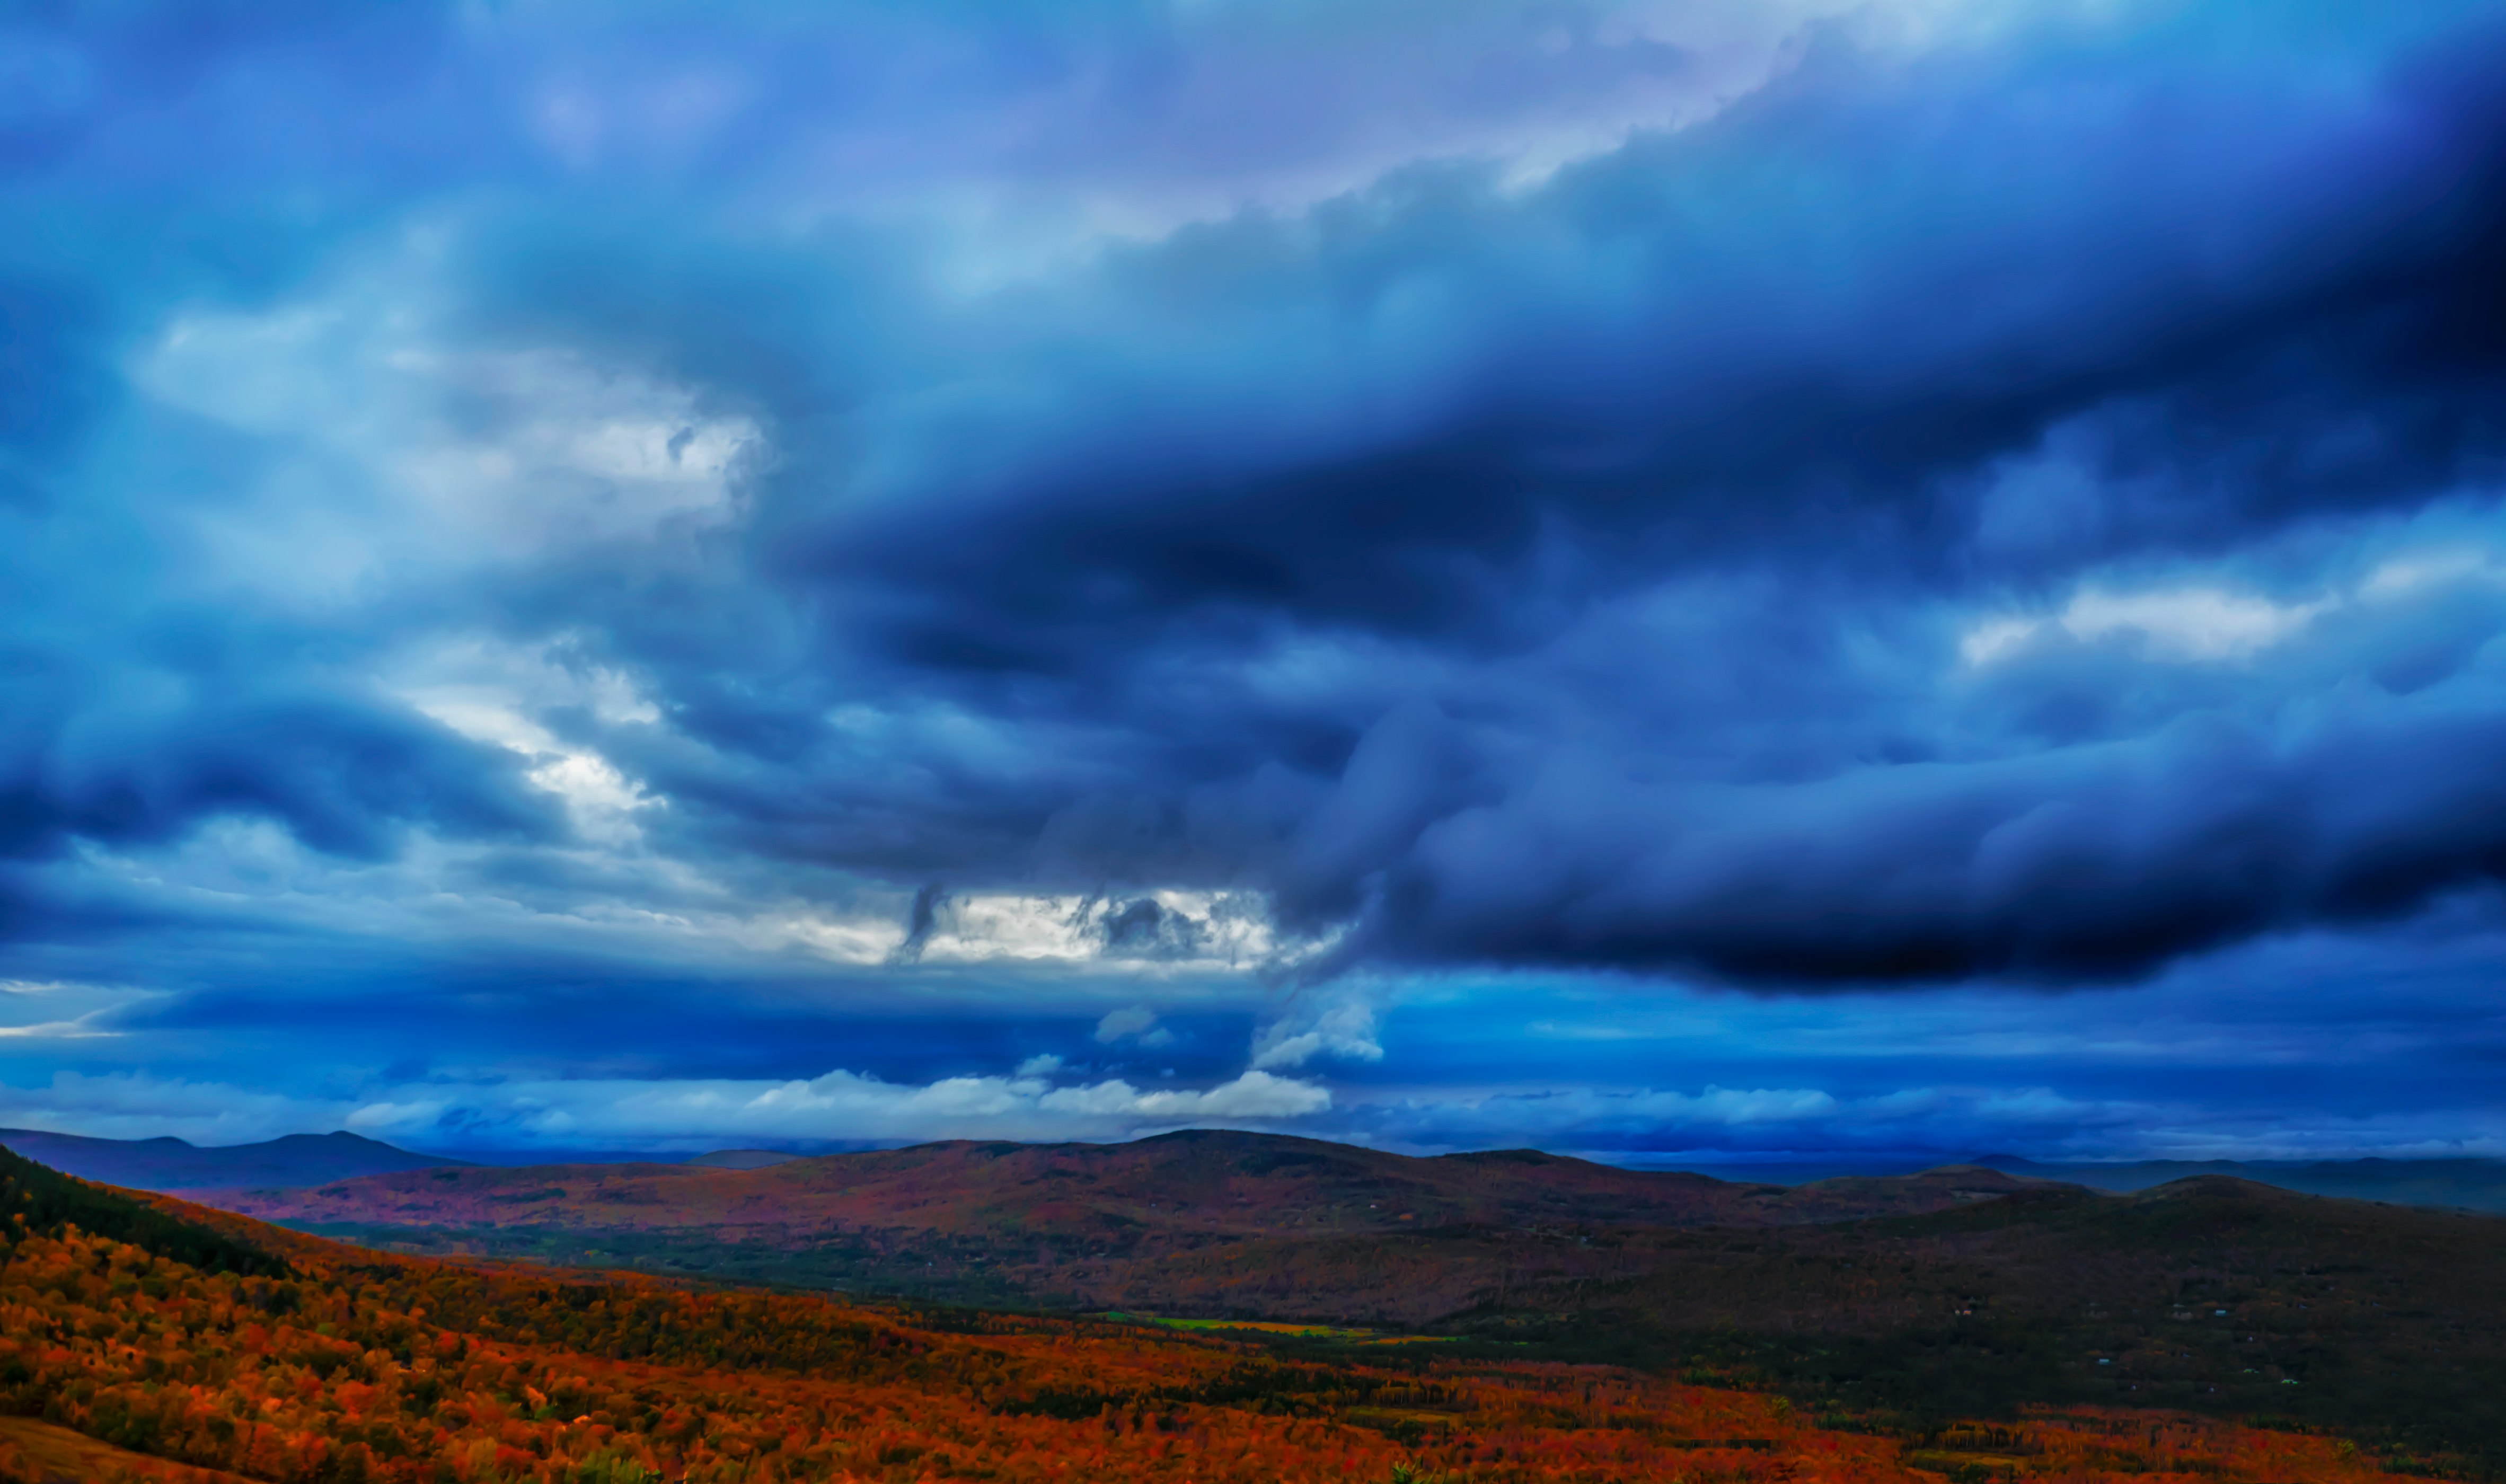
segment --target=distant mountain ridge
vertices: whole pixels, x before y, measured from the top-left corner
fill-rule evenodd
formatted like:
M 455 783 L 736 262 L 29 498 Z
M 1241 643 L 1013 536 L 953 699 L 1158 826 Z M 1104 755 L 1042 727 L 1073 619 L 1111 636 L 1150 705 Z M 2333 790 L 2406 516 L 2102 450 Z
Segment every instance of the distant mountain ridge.
M 1789 1224 L 1938 1209 L 2048 1183 L 1971 1165 L 1902 1177 L 1844 1179 L 1796 1187 L 1730 1183 L 1684 1172 L 1632 1171 L 1525 1148 L 1419 1157 L 1290 1136 L 1193 1129 L 1116 1145 L 945 1142 L 894 1149 L 751 1161 L 742 1150 L 676 1163 L 573 1164 L 383 1173 L 296 1192 L 223 1191 L 212 1203 L 267 1219 L 368 1219 L 410 1225 L 591 1225 L 628 1229 L 805 1227 L 810 1230 L 1042 1231 L 1164 1233 L 1184 1238 L 1415 1229 L 1455 1225 L 1635 1224 L 1667 1226 Z
M 807 1156 L 786 1151 L 751 1148 L 717 1150 L 689 1157 L 678 1162 L 689 1166 L 734 1170 L 751 1170 L 791 1162 Z
M 2506 1219 L 2312 1195 L 2213 1173 L 2119 1195 L 1974 1164 L 1786 1187 L 1628 1170 L 1524 1149 L 1417 1158 L 1291 1137 L 1205 1131 L 1111 1146 L 955 1143 L 798 1159 L 751 1170 L 654 1163 L 403 1171 L 293 1190 L 208 1192 L 194 1199 L 372 1247 L 901 1296 L 916 1302 L 1307 1326 L 1360 1325 L 1434 1331 L 1441 1356 L 1613 1364 L 1747 1378 L 1827 1405 L 2005 1415 L 2023 1405 L 2181 1406 L 2227 1416 L 2302 1416 L 2309 1426 L 2408 1428 L 2442 1449 L 2480 1449 L 2488 1463 L 2442 1477 L 2506 1479 Z M 1339 1344 L 1299 1331 L 1281 1344 Z
M 1998 1178 L 2009 1193 L 1920 1216 L 1821 1226 L 1375 1232 L 1194 1254 L 1202 1273 L 1166 1273 L 1165 1294 L 1204 1313 L 1295 1303 L 1445 1319 L 1436 1330 L 1386 1334 L 1318 1323 L 1218 1325 L 1161 1317 L 920 1312 L 620 1276 L 383 1257 L 163 1196 L 100 1189 L 0 1153 L 0 1476 L 250 1483 L 173 1463 L 249 1466 L 258 1478 L 414 1480 L 427 1477 L 989 1479 L 999 1484 L 1152 1484 L 1187 1473 L 1226 1484 L 1470 1477 L 1534 1484 L 1628 1479 L 1917 1484 L 1987 1481 L 2400 1484 L 2399 1475 L 2477 1481 L 2506 1478 L 2506 1414 L 2495 1380 L 2506 1311 L 2496 1219 L 2322 1200 L 2208 1176 L 2131 1197 Z M 134 1428 L 156 1396 L 238 1427 Z M 1931 1186 L 1983 1191 L 1978 1173 L 1950 1171 Z
M 198 1147 L 174 1137 L 125 1141 L 18 1129 L 0 1129 L 0 1146 L 66 1174 L 114 1185 L 161 1192 L 240 1187 L 279 1189 L 322 1184 L 365 1176 L 433 1168 L 468 1168 L 467 1162 L 412 1152 L 348 1132 L 290 1135 L 260 1143 L 221 1147 Z
M 173 1137 L 122 1140 L 0 1127 L 0 1145 L 63 1172 L 112 1184 L 159 1192 L 301 1189 L 372 1176 L 422 1170 L 483 1168 L 481 1162 L 414 1152 L 351 1133 L 299 1134 L 246 1145 L 200 1147 Z M 1971 1158 L 1964 1167 L 2129 1194 L 2194 1176 L 2224 1175 L 2300 1193 L 2506 1214 L 2506 1159 L 2476 1158 L 2233 1161 L 2045 1162 L 1997 1152 Z M 1616 1166 L 1520 1149 L 1439 1156 L 1465 1162 L 1527 1158 L 1647 1178 L 1663 1175 L 1694 1183 L 1683 1187 L 1692 1199 L 1705 1187 L 1720 1187 L 1740 1203 L 1718 1219 L 1751 1223 L 1749 1190 L 1760 1206 L 1781 1188 L 1824 1192 L 1768 1210 L 1834 1210 L 1858 1180 L 1910 1179 L 1912 1175 L 1834 1175 L 1812 1181 L 1751 1168 L 1712 1177 L 1691 1172 L 1623 1170 Z M 490 1155 L 493 1166 L 522 1171 L 605 1165 L 624 1170 L 660 1166 L 736 1173 L 832 1159 L 888 1160 L 908 1150 L 871 1150 L 812 1156 L 763 1148 L 727 1148 L 695 1155 L 586 1154 L 519 1166 Z M 1132 1146 L 1015 1146 L 1023 1148 L 1121 1148 Z M 1308 1140 L 1296 1142 L 1328 1148 L 1354 1148 Z M 1693 1213 L 1665 1224 L 1690 1224 L 1700 1217 Z M 1834 1219 L 1835 1216 L 1805 1216 L 1785 1219 Z
M 2043 1163 L 1998 1153 L 1976 1158 L 1976 1164 L 2015 1174 L 2128 1193 L 2197 1176 L 2227 1176 L 2302 1193 L 2407 1205 L 2506 1213 L 2506 1160 L 2487 1158 L 2363 1159 L 2331 1161 L 2145 1161 L 2127 1163 Z
M 1429 1231 L 1487 1230 L 1549 1236 L 1603 1228 L 1764 1228 L 1946 1211 L 2024 1191 L 2076 1188 L 1969 1165 L 1900 1177 L 1844 1179 L 1796 1187 L 1728 1183 L 1690 1173 L 1632 1171 L 1525 1148 L 1416 1157 L 1288 1136 L 1199 1129 L 1115 1145 L 954 1142 L 794 1159 L 753 1169 L 705 1164 L 589 1164 L 392 1172 L 307 1188 L 197 1191 L 194 1198 L 242 1215 L 409 1250 L 477 1252 L 911 1293 L 956 1302 L 1126 1302 L 1154 1270 L 1235 1244 L 1360 1240 Z

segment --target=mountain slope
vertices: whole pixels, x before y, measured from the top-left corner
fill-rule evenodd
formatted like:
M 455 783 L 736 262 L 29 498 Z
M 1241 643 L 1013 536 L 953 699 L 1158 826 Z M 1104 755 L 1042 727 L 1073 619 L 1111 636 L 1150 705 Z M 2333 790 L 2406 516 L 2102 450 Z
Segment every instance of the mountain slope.
M 0 1427 L 0 1479 L 195 1478 L 168 1461 L 271 1484 L 812 1484 L 830 1480 L 1268 1484 L 1440 1477 L 1508 1484 L 1679 1477 L 1718 1484 L 1927 1484 L 2005 1473 L 2011 1458 L 2070 1484 L 2126 1484 L 2154 1474 L 2222 1484 L 2380 1484 L 2372 1458 L 2336 1440 L 2155 1412 L 2058 1415 L 1892 1432 L 1877 1418 L 1842 1431 L 1812 1425 L 1784 1399 L 1599 1367 L 1464 1359 L 1418 1364 L 1414 1346 L 1300 1359 L 1238 1340 L 1081 1320 L 872 1310 L 817 1296 L 697 1290 L 631 1276 L 466 1266 L 363 1252 L 186 1205 L 86 1186 L 92 1198 L 286 1252 L 297 1266 L 286 1280 L 203 1270 L 74 1224 L 0 1242 L 0 1412 L 57 1425 Z
M 205 1272 L 282 1277 L 287 1265 L 262 1248 L 166 1211 L 145 1199 L 70 1177 L 0 1148 L 0 1247 L 34 1236 L 56 1235 L 73 1227 Z
M 247 1186 L 277 1188 L 309 1185 L 386 1172 L 462 1165 L 462 1161 L 418 1154 L 343 1131 L 323 1135 L 291 1135 L 257 1144 L 202 1148 L 169 1137 L 131 1142 L 27 1130 L 0 1129 L 0 1146 L 65 1173 L 128 1188 L 170 1191 Z
M 920 1198 L 927 1226 L 880 1251 L 860 1234 L 783 1232 L 795 1246 L 728 1242 L 695 1229 L 456 1228 L 434 1236 L 489 1247 L 508 1236 L 614 1266 L 658 1253 L 713 1254 L 707 1272 L 822 1284 L 827 1262 L 869 1252 L 886 1288 L 967 1295 L 986 1280 L 1019 1299 L 1167 1314 L 1428 1326 L 1444 1340 L 1390 1348 L 1344 1331 L 1274 1338 L 1292 1356 L 1330 1365 L 1616 1363 L 1698 1381 L 1772 1387 L 1817 1413 L 1887 1420 L 1918 1436 L 1960 1416 L 2019 1416 L 2041 1406 L 2176 1407 L 2220 1418 L 2277 1417 L 2368 1440 L 2404 1467 L 2468 1477 L 2506 1476 L 2506 1220 L 2313 1197 L 2208 1176 L 2124 1197 L 2049 1184 L 1983 1189 L 1974 1171 L 1947 1170 L 1875 1194 L 1930 1209 L 1843 1221 L 1665 1226 L 1539 1219 L 1541 1209 L 1593 1196 L 1591 1169 L 1531 1159 L 1408 1161 L 1379 1166 L 1433 1192 L 1442 1180 L 1472 1185 L 1483 1211 L 1531 1210 L 1522 1223 L 1385 1221 L 1316 1230 L 1287 1219 L 1328 1206 L 1382 1155 L 1233 1137 L 1138 1149 L 1032 1151 L 991 1189 L 943 1189 L 940 1177 L 1010 1163 L 1019 1150 L 955 1145 L 831 1168 L 886 1175 L 886 1207 Z M 624 1295 L 672 1291 L 632 1276 L 599 1280 L 617 1291 L 523 1304 L 529 1269 L 466 1269 L 334 1244 L 160 1196 L 152 1208 L 289 1260 L 312 1283 L 329 1270 L 361 1285 L 420 1273 L 432 1324 L 492 1323 L 505 1339 L 606 1334 L 637 1356 L 685 1355 L 687 1364 L 746 1366 L 769 1355 L 695 1314 L 662 1322 Z M 1006 1212 L 1042 1210 L 1029 1184 L 1059 1186 L 1054 1157 L 1092 1162 L 1104 1190 L 1137 1200 L 1139 1179 L 1169 1176 L 1155 1206 L 1186 1224 L 1201 1215 L 1172 1182 L 1199 1172 L 1210 1195 L 1306 1168 L 1322 1188 L 1227 1230 L 1143 1226 L 1073 1248 L 1021 1232 Z M 1111 1390 L 1091 1359 L 1085 1378 L 1014 1401 L 1076 1417 L 1143 1402 Z M 504 1189 L 525 1210 L 607 1205 L 587 1188 Z M 1849 1186 L 1814 1198 L 1870 1206 L 1875 1192 Z M 959 1315 L 949 1327 L 1037 1324 Z M 313 1316 L 336 1325 L 352 1316 L 325 1298 Z M 717 1299 L 766 1314 L 783 1299 Z M 1317 1165 L 1271 1165 L 1278 1153 L 1317 1155 Z M 1916 1466 L 1949 1472 L 1975 1459 Z M 246 1288 L 274 1303 L 282 1288 Z
M 1822 1227 L 1616 1234 L 1606 1254 L 1554 1251 L 1537 1262 L 1515 1253 L 1516 1282 L 1441 1327 L 1656 1366 L 1706 1364 L 1853 1405 L 1988 1412 L 2030 1403 L 2184 1406 L 2235 1415 L 2286 1415 L 2325 1428 L 2404 1435 L 2414 1447 L 2476 1450 L 2490 1472 L 2506 1467 L 2506 1219 L 2305 1195 L 2213 1175 L 2118 1196 L 2065 1187 L 2026 1192 L 1986 1206 Z M 1508 1259 L 1484 1250 L 1378 1254 L 1434 1274 Z
M 1105 1148 L 943 1145 L 737 1172 L 610 1166 L 390 1175 L 247 1202 L 371 1242 L 992 1303 L 1429 1329 L 1451 1338 L 1436 1356 L 1613 1363 L 1778 1387 L 1816 1408 L 1934 1420 L 2049 1404 L 2166 1405 L 2230 1417 L 2281 1416 L 2381 1440 L 2396 1458 L 2493 1476 L 2506 1468 L 2506 1220 L 2309 1196 L 2206 1176 L 2125 1196 L 1963 1169 L 1783 1189 L 1626 1172 L 1523 1153 L 1417 1159 L 1256 1135 L 1205 1135 Z M 1321 1355 L 1342 1341 L 1285 1340 Z
M 1772 1225 L 1952 1208 L 2044 1184 L 1976 1167 L 1797 1187 L 1733 1184 L 1691 1174 L 1629 1171 L 1523 1149 L 1420 1158 L 1286 1136 L 1196 1130 L 1114 1146 L 954 1143 L 795 1160 L 752 1171 L 662 1164 L 437 1170 L 375 1176 L 297 1191 L 199 1191 L 202 1201 L 264 1219 L 432 1251 L 456 1242 L 467 1250 L 912 1293 L 959 1301 L 1119 1302 L 1126 1271 L 1144 1261 L 1231 1242 L 1473 1227 L 1534 1231 L 1595 1225 Z
M 73 1431 L 30 1418 L 0 1415 L 0 1484 L 252 1484 L 244 1475 L 194 1466 L 113 1446 Z

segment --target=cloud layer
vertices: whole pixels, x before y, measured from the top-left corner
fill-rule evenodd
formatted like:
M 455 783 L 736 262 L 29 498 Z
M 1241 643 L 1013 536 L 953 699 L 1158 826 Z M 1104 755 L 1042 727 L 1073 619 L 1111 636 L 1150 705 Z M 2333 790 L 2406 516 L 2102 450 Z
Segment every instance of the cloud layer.
M 1390 1007 L 1441 976 L 1536 974 L 1655 993 L 1988 994 L 2158 983 L 2284 942 L 2485 942 L 2506 861 L 2506 12 L 2491 4 L 2336 5 L 2263 18 L 2229 6 L 1924 0 L 1246 7 L 1121 1 L 1073 7 L 592 8 L 44 12 L 0 31 L 0 973 L 146 996 L 93 1025 L 221 1023 L 419 1025 L 409 1075 L 289 1083 L 301 1107 L 480 1109 L 420 1094 L 430 1069 L 556 1086 L 584 1138 L 657 1139 L 668 1115 L 733 1136 L 778 1097 L 877 1139 L 946 1127 L 961 1092 L 990 1131 L 1262 1117 L 1363 1131 L 1349 1079 L 1405 1075 Z M 713 1050 L 666 1029 L 722 1000 L 739 1024 L 818 1025 L 920 1005 L 934 1044 L 901 1064 Z M 513 1049 L 598 984 L 640 1010 L 561 1057 Z M 1891 1095 L 1761 1079 L 1843 1130 L 1890 1123 Z M 57 1046 L 10 1073 L 214 1082 L 217 1069 L 78 1062 Z M 1670 1128 L 1709 1098 L 1702 1076 L 1606 1106 Z M 2087 1109 L 2131 1101 L 2010 1079 L 1945 1107 L 2045 1093 Z M 1099 1062 L 1029 1095 L 1033 1056 Z M 1543 1115 L 1454 1082 L 1455 1106 Z M 2377 957 L 2317 994 L 2370 994 Z M 1020 1013 L 1080 1029 L 1019 1044 Z

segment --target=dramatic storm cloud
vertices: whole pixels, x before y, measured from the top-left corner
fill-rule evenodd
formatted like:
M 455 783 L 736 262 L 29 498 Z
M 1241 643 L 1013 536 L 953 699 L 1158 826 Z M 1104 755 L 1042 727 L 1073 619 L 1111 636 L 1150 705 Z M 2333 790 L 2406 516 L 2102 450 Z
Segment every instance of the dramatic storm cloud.
M 675 1148 L 977 1135 L 1105 1138 L 1195 1121 L 1293 1128 L 1420 1148 L 1515 1142 L 1609 1151 L 2309 1151 L 2494 1148 L 2506 772 L 2506 6 L 1841 0 L 1296 5 L 40 7 L 0 19 L 1 1121 L 224 1139 L 342 1124 L 428 1148 Z

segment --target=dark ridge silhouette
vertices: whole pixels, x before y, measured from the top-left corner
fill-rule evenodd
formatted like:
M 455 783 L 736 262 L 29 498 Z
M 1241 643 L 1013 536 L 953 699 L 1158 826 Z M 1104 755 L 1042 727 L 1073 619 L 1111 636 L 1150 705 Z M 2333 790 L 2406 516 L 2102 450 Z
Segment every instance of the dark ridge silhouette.
M 2362 1159 L 2328 1161 L 2171 1161 L 2040 1163 L 2013 1155 L 1979 1156 L 1976 1163 L 2010 1173 L 2129 1193 L 2194 1176 L 2225 1176 L 2303 1193 L 2418 1206 L 2506 1214 L 2506 1160 L 2487 1158 Z
M 0 1146 L 79 1178 L 132 1188 L 162 1192 L 233 1187 L 290 1188 L 394 1171 L 465 1166 L 463 1161 L 416 1153 L 343 1131 L 321 1135 L 296 1134 L 255 1144 L 201 1148 L 172 1137 L 126 1141 L 17 1129 L 0 1129 Z

